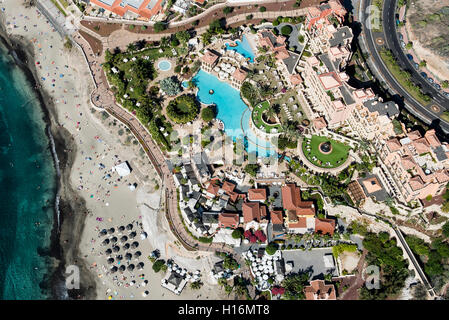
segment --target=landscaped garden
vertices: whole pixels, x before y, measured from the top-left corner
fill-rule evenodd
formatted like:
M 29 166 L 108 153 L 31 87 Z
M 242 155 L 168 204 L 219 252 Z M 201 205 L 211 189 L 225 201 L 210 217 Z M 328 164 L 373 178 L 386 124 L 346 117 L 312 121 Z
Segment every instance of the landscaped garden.
M 199 112 L 199 107 L 198 103 L 194 97 L 189 95 L 182 95 L 171 101 L 170 102 L 167 108 L 167 114 L 171 120 L 177 123 L 185 124 L 186 123 L 194 120 L 197 116 Z
M 314 135 L 311 139 L 305 138 L 302 144 L 302 149 L 305 156 L 310 162 L 319 167 L 326 168 L 334 168 L 340 166 L 347 160 L 349 153 L 350 147 L 344 144 L 328 138 L 323 136 L 318 136 Z
M 252 119 L 254 124 L 258 129 L 262 130 L 267 133 L 275 133 L 271 130 L 275 129 L 277 133 L 281 132 L 281 125 L 275 120 L 274 115 L 271 114 L 270 109 L 270 105 L 268 101 L 264 101 L 253 108 L 252 113 Z

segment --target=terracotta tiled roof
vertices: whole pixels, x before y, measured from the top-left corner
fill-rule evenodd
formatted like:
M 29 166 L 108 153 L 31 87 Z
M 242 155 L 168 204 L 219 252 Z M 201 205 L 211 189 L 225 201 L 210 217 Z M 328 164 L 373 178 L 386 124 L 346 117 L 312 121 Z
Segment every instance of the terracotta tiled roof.
M 424 183 L 421 177 L 419 176 L 415 176 L 409 180 L 410 187 L 415 191 L 420 189 L 423 188 L 424 184 Z
M 282 224 L 284 223 L 283 218 L 282 211 L 272 211 L 271 214 L 271 220 L 272 224 Z
M 233 192 L 236 186 L 236 185 L 228 181 L 224 181 L 223 186 L 222 184 L 222 188 L 226 193 L 230 194 L 229 193 Z
M 329 72 L 327 73 L 321 74 L 318 76 L 325 90 L 328 90 L 334 88 L 339 87 L 343 84 L 342 83 L 339 78 L 335 72 Z
M 248 192 L 248 199 L 251 201 L 264 201 L 268 198 L 267 197 L 266 189 L 249 189 Z
M 416 131 L 412 131 L 407 134 L 407 135 L 412 141 L 418 139 L 422 137 L 420 133 L 418 132 L 420 131 L 414 130 Z
M 435 172 L 436 179 L 437 179 L 439 183 L 444 183 L 449 181 L 449 171 L 446 169 L 442 170 L 440 170 Z
M 233 74 L 233 78 L 240 82 L 243 82 L 245 79 L 247 75 L 247 72 L 241 69 L 237 68 Z
M 412 143 L 416 150 L 418 154 L 422 154 L 428 152 L 430 152 L 430 146 L 426 138 L 421 138 L 413 141 Z
M 296 220 L 298 221 L 293 222 L 289 222 L 288 224 L 288 228 L 291 229 L 302 228 L 306 228 L 307 226 L 307 218 L 303 217 L 301 217 Z
M 235 192 L 229 192 L 228 194 L 230 198 L 231 203 L 232 202 L 236 202 L 239 196 L 239 194 Z
M 335 220 L 329 219 L 320 219 L 316 218 L 315 221 L 315 232 L 321 232 L 321 234 L 328 234 L 332 236 L 334 232 L 335 228 Z
M 326 285 L 324 280 L 312 280 L 314 281 L 310 281 L 310 286 L 306 286 L 304 289 L 306 300 L 336 300 L 336 292 L 335 288 L 333 284 L 327 285 Z
M 392 138 L 394 139 L 391 139 L 386 142 L 387 146 L 390 151 L 390 152 L 394 152 L 400 149 L 401 149 L 401 145 L 398 139 L 396 138 Z
M 237 227 L 239 224 L 239 215 L 235 213 L 220 213 L 218 216 L 219 226 L 223 228 L 237 228 Z
M 382 190 L 382 187 L 380 183 L 376 177 L 371 177 L 373 178 L 366 179 L 362 181 L 363 184 L 368 194 L 369 194 Z
M 265 218 L 267 213 L 266 211 L 266 207 L 259 204 L 261 203 L 258 202 L 244 202 L 242 206 L 243 217 L 244 219 L 244 223 L 248 223 L 252 221 L 256 221 L 259 222 L 264 218 Z
M 218 58 L 218 56 L 210 51 L 206 51 L 203 57 L 201 58 L 203 62 L 204 62 L 211 65 L 215 63 L 215 62 Z
M 215 196 L 219 195 L 218 194 L 218 192 L 220 188 L 218 185 L 212 182 L 211 182 L 206 190 L 207 190 L 207 192 L 214 195 Z
M 324 118 L 325 117 L 321 117 L 313 119 L 313 125 L 314 125 L 316 129 L 321 129 L 327 127 L 327 124 Z
M 281 188 L 282 195 L 283 207 L 286 210 L 293 210 L 298 211 L 298 209 L 305 209 L 309 209 L 308 213 L 312 214 L 313 216 L 315 212 L 312 201 L 302 201 L 300 194 L 300 188 L 293 184 L 287 184 Z M 301 210 L 301 212 L 306 212 L 303 210 Z
M 416 167 L 417 166 L 412 156 L 408 155 L 409 156 L 402 157 L 401 161 L 402 165 L 402 167 L 406 170 L 412 169 Z
M 441 143 L 439 139 L 437 137 L 434 129 L 430 129 L 432 130 L 428 130 L 425 134 L 425 138 L 426 138 L 428 142 L 431 147 L 437 147 L 441 145 Z
M 292 84 L 293 85 L 297 85 L 302 83 L 302 79 L 300 75 L 298 74 L 294 74 L 290 76 L 290 80 Z

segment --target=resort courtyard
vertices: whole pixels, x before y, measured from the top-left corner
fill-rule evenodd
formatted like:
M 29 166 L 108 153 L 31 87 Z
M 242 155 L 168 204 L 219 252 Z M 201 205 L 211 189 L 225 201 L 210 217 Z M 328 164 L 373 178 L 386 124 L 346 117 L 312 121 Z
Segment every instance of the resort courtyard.
M 310 138 L 304 138 L 302 145 L 302 150 L 306 158 L 313 164 L 319 167 L 324 168 L 335 168 L 340 166 L 345 163 L 348 157 L 349 153 L 350 147 L 344 144 L 328 138 L 324 136 L 317 136 L 315 135 Z

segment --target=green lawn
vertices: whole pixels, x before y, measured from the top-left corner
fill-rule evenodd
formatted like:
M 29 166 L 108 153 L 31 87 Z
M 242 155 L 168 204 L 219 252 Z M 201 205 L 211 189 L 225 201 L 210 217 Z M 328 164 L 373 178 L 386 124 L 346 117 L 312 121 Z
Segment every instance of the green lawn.
M 431 101 L 431 97 L 423 93 L 419 86 L 415 85 L 411 80 L 411 76 L 409 72 L 402 70 L 396 61 L 391 52 L 385 49 L 383 49 L 379 52 L 381 57 L 388 69 L 405 90 L 413 96 L 413 98 L 423 105 L 428 105 Z
M 264 122 L 262 118 L 262 114 L 269 108 L 270 108 L 268 101 L 264 101 L 253 108 L 252 113 L 252 118 L 253 122 L 257 128 L 261 128 L 259 127 L 262 126 L 266 133 L 271 133 L 272 128 L 273 129 L 277 129 L 277 132 L 281 132 L 281 125 L 279 124 L 273 124 L 271 125 Z
M 321 136 L 317 136 L 313 135 L 311 140 L 306 138 L 303 140 L 302 147 L 304 154 L 310 162 L 317 166 L 325 168 L 332 168 L 337 167 L 343 164 L 346 160 L 348 156 L 350 147 L 343 144 L 334 140 Z M 319 145 L 323 142 L 327 141 L 331 142 L 332 148 L 332 152 L 329 154 L 324 154 L 319 151 Z M 307 150 L 308 143 L 306 142 L 310 140 L 310 151 Z M 328 161 L 331 165 L 325 165 Z M 318 159 L 312 160 L 314 156 Z
M 67 16 L 66 12 L 64 10 L 59 3 L 55 0 L 51 0 L 51 1 L 58 9 L 64 16 Z

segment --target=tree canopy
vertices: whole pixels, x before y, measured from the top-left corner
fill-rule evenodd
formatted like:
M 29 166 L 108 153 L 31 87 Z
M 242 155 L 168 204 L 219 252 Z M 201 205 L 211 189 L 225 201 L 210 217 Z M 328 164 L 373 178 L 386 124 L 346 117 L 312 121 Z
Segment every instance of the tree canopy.
M 214 108 L 211 106 L 203 108 L 201 112 L 201 116 L 204 121 L 209 122 L 213 119 L 214 119 L 216 115 L 215 112 Z
M 199 107 L 197 101 L 193 96 L 187 95 L 182 95 L 171 101 L 167 107 L 167 114 L 174 122 L 183 124 L 194 120 L 197 116 L 199 111 Z

